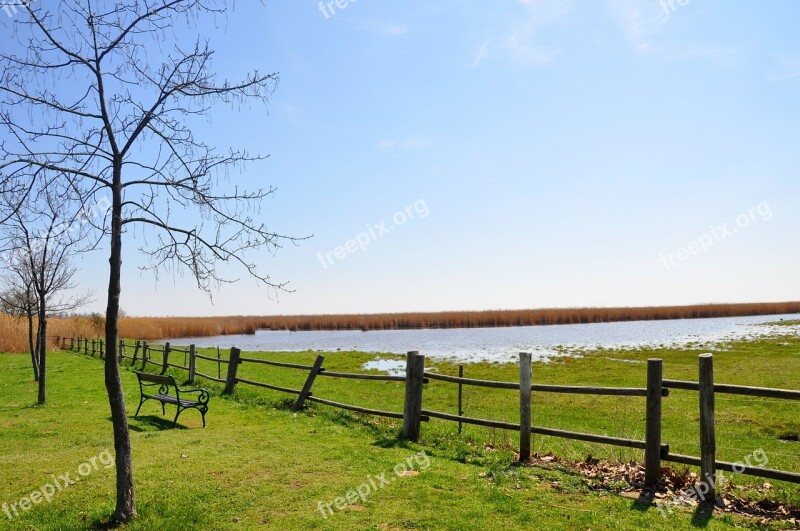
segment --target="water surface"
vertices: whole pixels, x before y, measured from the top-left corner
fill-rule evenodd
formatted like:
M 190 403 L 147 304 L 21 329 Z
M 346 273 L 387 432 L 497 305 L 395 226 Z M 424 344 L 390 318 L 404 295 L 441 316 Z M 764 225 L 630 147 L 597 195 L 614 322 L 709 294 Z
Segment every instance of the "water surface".
M 300 332 L 278 331 L 259 331 L 254 335 L 236 335 L 195 338 L 179 338 L 169 340 L 174 344 L 195 344 L 199 347 L 215 347 L 228 348 L 235 346 L 245 351 L 326 351 L 354 350 L 363 352 L 403 354 L 411 350 L 416 350 L 431 358 L 450 359 L 461 361 L 491 361 L 504 362 L 516 360 L 519 352 L 532 352 L 535 359 L 546 359 L 555 355 L 576 354 L 583 350 L 601 347 L 611 348 L 712 346 L 723 341 L 757 337 L 775 333 L 794 334 L 800 332 L 800 328 L 792 326 L 763 326 L 765 322 L 800 319 L 800 314 L 787 315 L 604 323 L 496 328 L 360 331 L 320 331 Z

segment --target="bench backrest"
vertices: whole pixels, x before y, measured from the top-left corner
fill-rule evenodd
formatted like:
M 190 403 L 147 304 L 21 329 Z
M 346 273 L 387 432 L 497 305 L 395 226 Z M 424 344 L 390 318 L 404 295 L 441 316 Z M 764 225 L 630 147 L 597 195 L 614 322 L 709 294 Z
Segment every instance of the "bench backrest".
M 177 384 L 173 376 L 169 375 L 160 375 L 138 372 L 137 370 L 136 374 L 140 382 L 145 382 L 149 383 L 165 385 L 175 387 L 177 387 Z

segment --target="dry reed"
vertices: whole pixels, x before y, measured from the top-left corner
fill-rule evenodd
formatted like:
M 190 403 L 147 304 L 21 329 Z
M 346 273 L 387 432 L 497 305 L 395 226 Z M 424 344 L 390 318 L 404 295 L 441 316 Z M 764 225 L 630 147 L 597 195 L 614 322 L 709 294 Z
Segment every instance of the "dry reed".
M 260 329 L 301 331 L 324 330 L 379 330 L 402 329 L 499 327 L 626 321 L 722 317 L 800 313 L 800 302 L 778 303 L 723 304 L 659 307 L 579 308 L 478 311 L 348 315 L 248 316 L 202 317 L 126 317 L 119 320 L 120 337 L 154 340 L 184 337 L 202 337 L 237 334 L 251 334 Z M 103 332 L 102 322 L 86 317 L 72 317 L 49 320 L 49 336 L 100 337 Z M 24 319 L 17 319 L 0 315 L 0 351 L 24 351 L 27 347 L 27 327 Z

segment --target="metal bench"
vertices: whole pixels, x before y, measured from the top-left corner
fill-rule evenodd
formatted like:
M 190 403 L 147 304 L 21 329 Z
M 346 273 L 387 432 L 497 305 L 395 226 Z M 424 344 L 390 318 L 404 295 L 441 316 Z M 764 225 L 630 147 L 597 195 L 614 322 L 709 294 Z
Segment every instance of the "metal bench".
M 204 427 L 206 426 L 205 415 L 208 410 L 208 404 L 210 396 L 207 390 L 202 388 L 192 389 L 181 389 L 172 375 L 158 375 L 135 371 L 139 382 L 141 398 L 139 406 L 134 416 L 137 417 L 144 402 L 149 399 L 155 400 L 161 403 L 162 409 L 162 414 L 165 414 L 165 404 L 172 404 L 177 406 L 177 412 L 173 422 L 176 427 L 179 415 L 186 409 L 196 409 L 201 413 Z M 182 395 L 197 395 L 195 399 L 185 399 Z M 174 393 L 169 392 L 174 389 Z

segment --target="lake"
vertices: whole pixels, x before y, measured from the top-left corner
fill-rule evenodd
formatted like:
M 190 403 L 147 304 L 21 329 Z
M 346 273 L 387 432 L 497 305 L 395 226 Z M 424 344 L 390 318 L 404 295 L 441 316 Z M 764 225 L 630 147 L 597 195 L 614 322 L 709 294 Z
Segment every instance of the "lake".
M 259 330 L 255 335 L 235 335 L 193 338 L 174 338 L 169 341 L 176 345 L 194 344 L 200 347 L 215 347 L 228 348 L 235 346 L 245 351 L 305 351 L 310 350 L 328 352 L 352 350 L 365 352 L 405 354 L 408 350 L 416 350 L 430 358 L 458 360 L 463 362 L 488 361 L 506 362 L 518 359 L 518 352 L 532 352 L 534 359 L 543 360 L 556 355 L 579 355 L 581 351 L 602 347 L 609 348 L 662 347 L 712 346 L 723 341 L 756 337 L 773 334 L 792 334 L 800 332 L 800 326 L 763 326 L 765 322 L 800 319 L 800 314 L 787 315 L 647 321 L 495 328 L 359 331 L 319 331 L 299 332 Z

